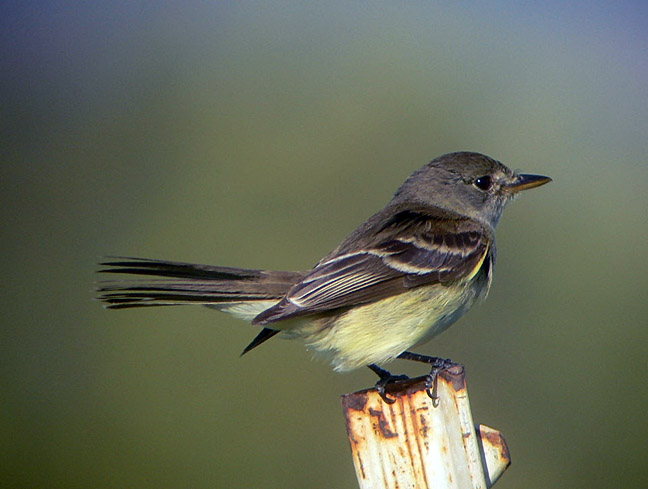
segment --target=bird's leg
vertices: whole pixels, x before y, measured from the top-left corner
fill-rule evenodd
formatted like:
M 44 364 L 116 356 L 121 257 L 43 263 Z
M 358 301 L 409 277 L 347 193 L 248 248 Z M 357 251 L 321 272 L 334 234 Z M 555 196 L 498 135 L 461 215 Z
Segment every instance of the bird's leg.
M 434 407 L 438 407 L 439 399 L 437 390 L 438 376 L 440 372 L 453 366 L 459 365 L 451 360 L 428 356 L 406 351 L 397 356 L 401 359 L 425 363 L 431 366 L 431 370 L 427 377 L 426 382 L 427 387 L 426 391 L 429 397 L 432 399 Z
M 375 387 L 377 391 L 385 403 L 392 404 L 395 402 L 395 399 L 388 397 L 386 393 L 386 385 L 390 383 L 403 380 L 407 380 L 409 378 L 405 375 L 393 375 L 388 371 L 380 367 L 375 364 L 371 364 L 367 366 L 375 373 L 379 376 L 379 380 L 376 382 Z

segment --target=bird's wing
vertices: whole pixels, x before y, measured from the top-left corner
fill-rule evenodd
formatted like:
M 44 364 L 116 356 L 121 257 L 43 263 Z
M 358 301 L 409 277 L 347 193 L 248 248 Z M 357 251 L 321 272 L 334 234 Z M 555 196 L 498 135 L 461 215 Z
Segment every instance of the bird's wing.
M 365 245 L 356 251 L 338 254 L 323 260 L 292 288 L 278 304 L 261 313 L 252 322 L 263 325 L 298 316 L 302 316 L 367 303 L 402 292 L 413 287 L 428 284 L 449 282 L 472 276 L 477 273 L 489 252 L 490 239 L 480 226 L 467 221 L 459 226 L 454 223 L 447 225 L 437 217 L 413 212 L 399 214 L 372 232 L 372 237 L 365 239 Z M 391 231 L 385 232 L 389 226 Z

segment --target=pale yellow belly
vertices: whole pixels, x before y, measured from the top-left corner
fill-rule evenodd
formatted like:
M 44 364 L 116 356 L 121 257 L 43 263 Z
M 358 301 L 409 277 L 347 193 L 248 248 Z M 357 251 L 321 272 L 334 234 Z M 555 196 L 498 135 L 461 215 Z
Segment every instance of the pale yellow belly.
M 298 336 L 304 339 L 307 347 L 320 356 L 331 362 L 337 371 L 345 371 L 375 363 L 380 364 L 392 360 L 404 351 L 442 332 L 470 308 L 479 296 L 478 280 L 471 280 L 468 285 L 460 283 L 449 285 L 436 285 L 418 287 L 404 293 L 372 303 L 355 307 L 333 316 L 299 320 L 299 325 L 286 332 L 288 336 Z

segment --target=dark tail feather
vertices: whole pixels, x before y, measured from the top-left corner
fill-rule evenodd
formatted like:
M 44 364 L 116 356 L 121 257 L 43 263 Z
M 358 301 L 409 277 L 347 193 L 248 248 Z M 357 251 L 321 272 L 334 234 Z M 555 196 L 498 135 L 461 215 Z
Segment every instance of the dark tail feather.
M 259 334 L 248 344 L 241 354 L 241 356 L 247 353 L 258 346 L 271 338 L 281 331 L 268 328 L 263 328 Z
M 99 265 L 104 267 L 99 273 L 113 273 L 137 275 L 145 275 L 165 278 L 156 280 L 105 281 L 98 284 L 99 299 L 105 303 L 106 307 L 116 309 L 138 307 L 196 304 L 208 305 L 269 300 L 278 300 L 302 277 L 304 273 L 293 272 L 254 270 L 193 264 L 149 259 L 118 257 L 110 257 Z

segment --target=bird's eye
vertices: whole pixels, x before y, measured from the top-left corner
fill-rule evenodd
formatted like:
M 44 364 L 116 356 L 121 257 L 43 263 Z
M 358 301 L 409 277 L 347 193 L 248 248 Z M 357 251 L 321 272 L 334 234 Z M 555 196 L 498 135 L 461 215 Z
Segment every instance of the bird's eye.
M 483 176 L 476 179 L 475 178 L 474 184 L 476 187 L 484 191 L 486 191 L 490 189 L 492 185 L 492 180 L 490 176 Z

